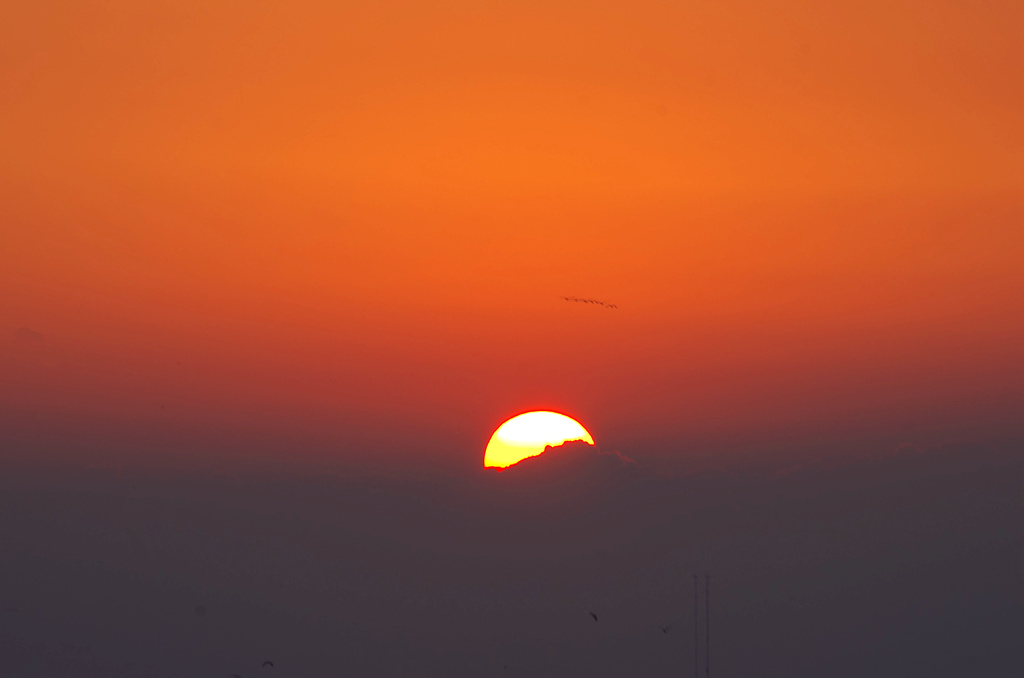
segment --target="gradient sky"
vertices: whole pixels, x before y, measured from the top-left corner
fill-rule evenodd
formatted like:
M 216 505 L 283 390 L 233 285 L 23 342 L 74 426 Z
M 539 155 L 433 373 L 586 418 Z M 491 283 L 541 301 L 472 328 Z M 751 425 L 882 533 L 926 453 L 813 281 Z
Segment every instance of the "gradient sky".
M 694 664 L 691 574 L 711 574 L 714 676 L 1017 678 L 1024 617 L 1021 549 L 1024 352 L 1024 18 L 1019 0 L 662 1 L 8 0 L 0 13 L 0 669 L 11 676 L 353 675 L 404 678 L 686 675 Z M 537 408 L 576 416 L 601 448 L 570 444 L 499 473 L 481 468 L 487 439 L 508 417 Z
M 0 428 L 4 454 L 152 459 L 197 455 L 331 458 L 349 463 L 477 466 L 490 433 L 508 416 L 530 409 L 553 409 L 577 416 L 603 447 L 668 466 L 725 453 L 822 455 L 959 441 L 1018 442 L 1022 351 L 1021 157 L 1024 111 L 1021 11 L 1015 2 L 526 2 L 109 1 L 14 2 L 0 23 Z M 618 309 L 564 302 L 568 295 L 606 300 Z

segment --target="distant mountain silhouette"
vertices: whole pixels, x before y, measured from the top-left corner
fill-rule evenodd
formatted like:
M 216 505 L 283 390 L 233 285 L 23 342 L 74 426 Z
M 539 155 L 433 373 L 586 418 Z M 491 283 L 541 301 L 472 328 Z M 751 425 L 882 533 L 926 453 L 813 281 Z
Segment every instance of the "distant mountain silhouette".
M 577 439 L 558 446 L 548 446 L 542 454 L 525 459 L 503 470 L 486 469 L 493 491 L 498 495 L 508 495 L 510 499 L 526 494 L 546 505 L 598 500 L 613 494 L 642 477 L 643 473 L 634 461 L 616 452 L 604 452 L 598 447 Z
M 502 472 L 520 475 L 526 474 L 559 472 L 561 470 L 578 470 L 581 465 L 588 468 L 605 467 L 620 470 L 629 466 L 635 466 L 634 461 L 616 452 L 602 452 L 598 446 L 590 444 L 582 440 L 572 440 L 557 446 L 546 446 L 542 454 L 527 458 L 506 468 Z

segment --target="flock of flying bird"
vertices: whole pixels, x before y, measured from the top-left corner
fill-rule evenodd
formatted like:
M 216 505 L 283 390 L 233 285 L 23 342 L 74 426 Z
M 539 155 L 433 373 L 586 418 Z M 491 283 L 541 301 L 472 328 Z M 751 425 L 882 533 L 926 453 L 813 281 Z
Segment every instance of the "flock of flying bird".
M 667 634 L 673 627 L 672 623 L 667 625 L 658 627 L 663 634 Z M 262 668 L 274 668 L 273 661 L 267 660 L 262 663 Z M 598 615 L 594 612 L 590 610 L 589 615 L 595 622 L 598 622 Z M 232 674 L 231 678 L 242 678 L 238 673 Z
M 667 625 L 657 627 L 666 635 L 673 627 L 672 623 Z M 262 663 L 262 668 L 274 668 L 273 661 L 267 660 Z M 598 622 L 598 615 L 592 611 L 588 613 L 594 622 Z M 238 673 L 233 673 L 230 678 L 242 678 Z
M 617 305 L 598 300 L 586 298 L 581 298 L 573 296 L 567 296 L 562 298 L 568 302 L 592 304 L 602 306 L 611 309 L 618 309 Z
M 672 623 L 667 625 L 658 627 L 662 632 L 663 634 L 667 634 L 673 627 Z M 262 663 L 262 668 L 274 668 L 273 661 L 267 660 Z M 595 622 L 598 622 L 598 615 L 594 612 L 590 610 L 589 614 Z M 238 673 L 232 674 L 231 678 L 242 678 Z
M 669 624 L 664 626 L 658 626 L 659 630 L 661 630 L 663 634 L 667 634 L 673 627 L 673 624 Z M 598 616 L 592 610 L 589 614 L 595 622 L 598 622 Z
M 658 626 L 659 630 L 665 635 L 673 628 L 673 624 L 669 624 L 664 626 Z M 268 668 L 275 668 L 274 663 L 268 659 L 263 662 L 261 667 L 265 669 Z M 201 606 L 196 608 L 196 614 L 203 617 L 206 613 L 205 607 Z M 0 611 L 9 612 L 17 612 L 18 608 L 6 607 L 2 607 Z M 595 623 L 599 620 L 598 615 L 591 610 L 588 615 L 593 619 Z M 230 678 L 242 678 L 241 674 L 233 673 Z
M 273 661 L 267 660 L 262 663 L 262 668 L 274 668 Z M 235 673 L 237 674 L 232 674 L 232 678 L 243 678 L 239 674 Z

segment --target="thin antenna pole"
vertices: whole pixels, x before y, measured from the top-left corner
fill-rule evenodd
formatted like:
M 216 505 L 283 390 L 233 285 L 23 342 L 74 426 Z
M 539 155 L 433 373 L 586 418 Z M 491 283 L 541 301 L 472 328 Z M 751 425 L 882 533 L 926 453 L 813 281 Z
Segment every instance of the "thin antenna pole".
M 710 576 L 706 574 L 706 602 L 705 606 L 706 620 L 706 633 L 705 637 L 706 643 L 706 657 L 705 666 L 706 678 L 709 678 L 710 674 Z
M 699 626 L 698 605 L 698 574 L 693 574 L 694 584 L 694 678 L 699 678 L 699 651 L 698 630 Z

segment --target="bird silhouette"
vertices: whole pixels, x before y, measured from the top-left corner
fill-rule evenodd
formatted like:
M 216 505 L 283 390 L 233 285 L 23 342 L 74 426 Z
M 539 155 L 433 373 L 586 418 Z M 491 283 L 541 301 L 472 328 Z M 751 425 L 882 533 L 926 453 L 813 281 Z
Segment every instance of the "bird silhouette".
M 591 612 L 589 613 L 595 622 L 599 621 L 598 620 L 598 616 L 593 612 Z
M 268 660 L 267 660 L 263 662 L 262 667 L 265 668 L 267 667 L 274 668 L 274 665 L 272 661 Z
M 673 628 L 672 624 L 668 624 L 670 625 L 663 626 L 659 626 L 659 629 L 663 632 L 661 633 L 666 634 Z
M 599 305 L 606 308 L 617 309 L 617 305 L 594 299 L 586 298 L 581 298 L 573 296 L 566 296 L 562 298 L 569 302 Z

